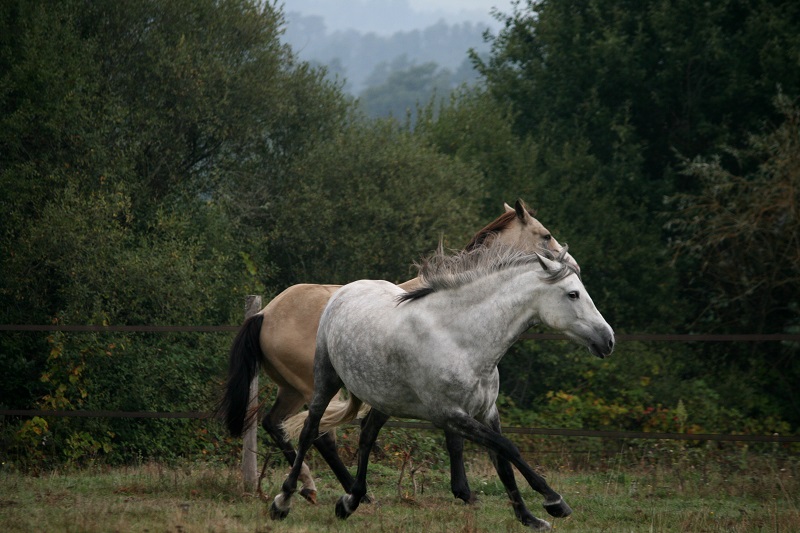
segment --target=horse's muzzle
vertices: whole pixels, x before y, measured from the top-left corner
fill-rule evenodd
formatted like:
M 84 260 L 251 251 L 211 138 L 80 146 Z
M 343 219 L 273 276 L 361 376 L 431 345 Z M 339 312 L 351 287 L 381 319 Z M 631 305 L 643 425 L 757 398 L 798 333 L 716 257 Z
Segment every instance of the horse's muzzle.
M 595 342 L 590 343 L 588 347 L 590 352 L 594 355 L 602 359 L 610 355 L 613 351 L 615 343 L 615 339 L 613 331 L 609 331 L 599 335 L 599 339 Z

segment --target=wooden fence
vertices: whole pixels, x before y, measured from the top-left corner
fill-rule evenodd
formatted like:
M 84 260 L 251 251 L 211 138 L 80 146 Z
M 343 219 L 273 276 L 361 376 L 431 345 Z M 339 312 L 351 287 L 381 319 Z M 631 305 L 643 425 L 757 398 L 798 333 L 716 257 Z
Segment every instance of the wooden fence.
M 792 443 L 800 442 L 800 436 L 768 435 L 701 434 L 570 429 L 516 427 L 504 427 L 503 432 L 514 434 L 626 439 L 690 440 L 694 441 Z M 0 331 L 61 332 L 225 332 L 237 332 L 240 326 L 158 326 L 40 325 L 0 325 Z M 796 334 L 620 334 L 616 336 L 617 342 L 639 341 L 644 342 L 800 342 L 800 335 Z M 213 414 L 206 412 L 129 412 L 96 410 L 90 411 L 71 411 L 24 409 L 0 409 L 0 416 L 45 417 L 129 418 L 182 419 L 209 419 Z M 257 462 L 257 425 L 256 424 L 243 436 L 242 465 L 245 489 L 252 492 L 256 488 L 258 479 Z M 435 429 L 430 423 L 390 420 L 385 427 L 425 430 Z M 245 319 L 261 310 L 261 296 L 248 296 L 245 305 Z M 519 338 L 541 340 L 567 340 L 565 335 L 548 333 L 525 333 Z M 250 398 L 251 406 L 257 406 L 258 376 L 251 383 Z

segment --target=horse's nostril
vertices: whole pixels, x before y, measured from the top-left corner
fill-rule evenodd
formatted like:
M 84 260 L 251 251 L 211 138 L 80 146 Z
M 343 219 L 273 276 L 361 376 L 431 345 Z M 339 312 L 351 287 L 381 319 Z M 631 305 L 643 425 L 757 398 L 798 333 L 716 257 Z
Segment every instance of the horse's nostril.
M 613 350 L 614 346 L 614 341 L 612 338 L 610 341 L 609 339 L 608 345 L 609 351 Z

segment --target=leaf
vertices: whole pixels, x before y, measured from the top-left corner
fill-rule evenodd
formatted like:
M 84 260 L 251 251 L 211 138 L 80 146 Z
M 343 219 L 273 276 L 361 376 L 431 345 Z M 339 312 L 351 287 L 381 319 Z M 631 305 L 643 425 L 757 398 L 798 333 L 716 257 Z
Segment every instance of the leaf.
M 245 252 L 240 251 L 239 254 L 243 261 L 245 265 L 247 272 L 252 276 L 257 276 L 257 267 L 255 263 L 252 259 L 250 255 Z

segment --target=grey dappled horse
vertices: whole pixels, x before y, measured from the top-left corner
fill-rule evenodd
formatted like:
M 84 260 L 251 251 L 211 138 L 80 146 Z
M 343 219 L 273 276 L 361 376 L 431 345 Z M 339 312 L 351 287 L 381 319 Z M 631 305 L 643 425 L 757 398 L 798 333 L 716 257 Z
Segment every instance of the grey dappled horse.
M 552 254 L 524 253 L 497 243 L 449 256 L 440 251 L 420 267 L 421 286 L 409 292 L 387 281 L 361 280 L 342 287 L 331 299 L 320 319 L 315 358 L 315 390 L 308 412 L 294 416 L 284 424 L 289 436 L 301 435 L 294 466 L 270 508 L 272 519 L 286 518 L 306 452 L 318 434 L 355 418 L 363 401 L 373 407 L 362 423 L 356 479 L 349 492 L 336 503 L 336 515 L 344 519 L 355 511 L 366 492 L 366 472 L 370 450 L 388 416 L 427 419 L 450 435 L 466 438 L 487 448 L 520 522 L 535 529 L 549 529 L 551 524 L 534 516 L 526 507 L 515 482 L 512 465 L 517 468 L 532 488 L 544 496 L 544 507 L 553 517 L 569 516 L 572 508 L 526 463 L 513 443 L 500 434 L 500 420 L 495 404 L 499 388 L 498 363 L 516 338 L 533 324 L 542 323 L 565 334 L 601 359 L 613 352 L 614 333 L 595 306 L 574 267 L 565 260 L 566 248 L 556 258 Z M 333 411 L 325 409 L 343 385 L 350 393 L 348 401 Z

